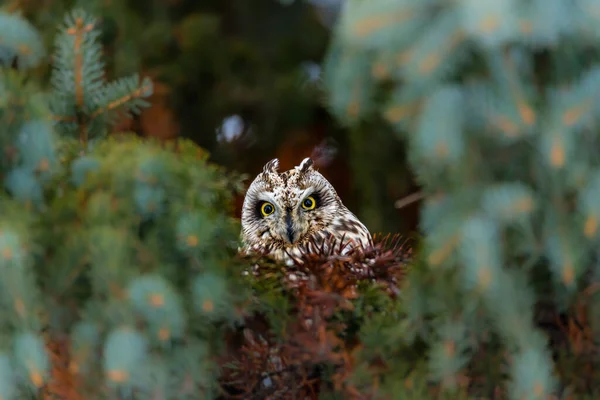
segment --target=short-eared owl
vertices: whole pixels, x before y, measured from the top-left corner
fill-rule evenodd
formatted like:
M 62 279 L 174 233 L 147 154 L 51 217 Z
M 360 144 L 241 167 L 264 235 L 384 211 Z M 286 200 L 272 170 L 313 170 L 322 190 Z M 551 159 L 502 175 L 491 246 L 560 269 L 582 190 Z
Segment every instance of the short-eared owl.
M 290 256 L 299 256 L 302 250 L 309 251 L 314 244 L 330 243 L 331 238 L 337 242 L 334 248 L 344 253 L 350 248 L 359 246 L 366 247 L 373 242 L 368 230 L 342 202 L 332 185 L 313 167 L 313 161 L 309 158 L 305 158 L 298 167 L 281 173 L 278 172 L 279 163 L 278 159 L 273 159 L 264 166 L 263 170 L 251 184 L 246 194 L 242 211 L 242 238 L 244 251 L 267 254 L 280 261 L 288 261 Z

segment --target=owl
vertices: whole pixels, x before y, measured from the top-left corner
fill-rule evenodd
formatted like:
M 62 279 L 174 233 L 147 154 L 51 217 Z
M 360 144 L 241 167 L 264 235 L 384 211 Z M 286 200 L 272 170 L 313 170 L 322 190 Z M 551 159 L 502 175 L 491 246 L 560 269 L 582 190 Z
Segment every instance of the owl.
M 243 204 L 241 220 L 242 229 L 241 236 L 243 253 L 258 253 L 270 256 L 279 261 L 290 262 L 292 258 L 297 258 L 303 253 L 315 249 L 315 245 L 324 246 L 328 244 L 342 254 L 347 253 L 349 249 L 359 247 L 364 248 L 372 244 L 372 238 L 367 228 L 342 202 L 332 185 L 314 168 L 313 161 L 306 157 L 298 166 L 282 173 L 278 172 L 279 159 L 269 161 L 248 188 Z

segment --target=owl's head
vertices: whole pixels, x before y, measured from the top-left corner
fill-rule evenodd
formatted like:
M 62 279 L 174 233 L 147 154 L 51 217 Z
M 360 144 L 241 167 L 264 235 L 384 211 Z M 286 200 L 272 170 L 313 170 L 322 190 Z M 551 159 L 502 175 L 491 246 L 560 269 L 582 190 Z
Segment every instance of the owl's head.
M 278 173 L 279 162 L 277 158 L 269 161 L 251 184 L 246 194 L 242 211 L 242 238 L 248 245 L 271 246 L 282 248 L 288 248 L 296 246 L 330 225 L 339 212 L 344 207 L 332 185 L 317 171 L 313 167 L 313 161 L 309 158 L 305 158 L 300 165 L 290 170 Z

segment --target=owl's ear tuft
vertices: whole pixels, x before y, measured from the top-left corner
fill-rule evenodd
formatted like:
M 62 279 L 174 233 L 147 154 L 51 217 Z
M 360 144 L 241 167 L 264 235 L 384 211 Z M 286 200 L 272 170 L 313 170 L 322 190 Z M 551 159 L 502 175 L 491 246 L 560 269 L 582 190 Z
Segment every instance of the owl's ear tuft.
M 268 162 L 267 162 L 263 168 L 263 172 L 268 173 L 276 173 L 279 167 L 279 160 L 276 158 L 272 160 Z
M 298 167 L 296 167 L 301 173 L 305 173 L 310 169 L 311 169 L 314 163 L 312 159 L 307 157 L 302 161 Z

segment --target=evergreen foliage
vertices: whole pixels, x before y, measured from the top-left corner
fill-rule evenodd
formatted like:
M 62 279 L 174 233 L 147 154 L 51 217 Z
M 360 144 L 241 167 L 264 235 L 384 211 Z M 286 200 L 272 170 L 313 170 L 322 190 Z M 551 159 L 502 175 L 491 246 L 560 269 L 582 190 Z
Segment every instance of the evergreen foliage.
M 67 17 L 60 34 L 56 37 L 54 67 L 52 76 L 53 96 L 51 100 L 52 111 L 58 122 L 58 130 L 63 136 L 76 135 L 84 145 L 91 139 L 96 139 L 106 134 L 107 122 L 114 122 L 114 114 L 119 111 L 127 113 L 138 113 L 140 108 L 149 105 L 144 99 L 152 93 L 152 84 L 148 77 L 141 82 L 137 75 L 121 78 L 113 82 L 107 82 L 105 78 L 105 68 L 102 56 L 102 49 L 99 39 L 101 31 L 95 28 L 96 21 L 78 9 Z
M 140 398 L 154 398 L 158 393 L 179 398 L 209 397 L 217 394 L 216 367 L 211 358 L 222 348 L 222 332 L 240 320 L 236 308 L 248 293 L 233 259 L 239 227 L 231 215 L 232 179 L 220 169 L 207 163 L 207 154 L 187 141 L 179 141 L 175 146 L 140 140 L 128 134 L 106 136 L 110 128 L 110 114 L 122 110 L 133 112 L 144 106 L 143 98 L 151 92 L 151 82 L 130 78 L 106 83 L 95 21 L 81 11 L 68 14 L 56 41 L 52 87 L 47 94 L 28 72 L 31 60 L 42 60 L 41 49 L 32 55 L 22 49 L 39 49 L 39 36 L 17 15 L 2 15 L 8 22 L 0 27 L 3 63 L 0 73 L 0 149 L 3 153 L 1 176 L 6 191 L 0 192 L 0 262 L 3 311 L 0 336 L 0 393 L 3 399 L 22 399 L 27 393 L 60 396 L 64 389 L 56 379 L 56 363 L 66 363 L 76 391 L 88 398 L 111 398 L 134 393 Z M 53 344 L 67 343 L 58 354 L 50 350 Z
M 261 257 L 248 259 L 255 265 L 249 277 L 254 289 L 255 303 L 249 310 L 253 311 L 245 320 L 243 330 L 232 337 L 233 348 L 225 358 L 222 381 L 229 398 L 260 399 L 270 398 L 285 399 L 361 399 L 369 394 L 349 380 L 357 368 L 356 354 L 363 345 L 363 340 L 378 340 L 378 332 L 363 338 L 361 330 L 374 318 L 395 321 L 403 315 L 401 305 L 397 300 L 400 286 L 406 271 L 406 265 L 411 253 L 406 241 L 397 236 L 377 237 L 373 238 L 376 245 L 363 252 L 353 250 L 343 257 L 323 248 L 313 253 L 305 253 L 291 265 L 276 265 Z M 415 352 L 408 348 L 405 356 Z M 337 245 L 329 242 L 329 250 Z
M 597 2 L 584 0 L 521 1 L 346 0 L 328 57 L 326 82 L 330 92 L 330 107 L 340 120 L 352 126 L 382 117 L 407 144 L 411 167 L 426 197 L 420 223 L 425 236 L 419 263 L 413 268 L 402 296 L 406 317 L 400 322 L 374 320 L 364 325 L 365 345 L 359 356 L 365 368 L 354 378 L 377 398 L 428 398 L 444 394 L 453 398 L 497 398 L 502 399 L 595 398 L 599 395 L 597 342 L 599 323 L 597 287 L 600 271 L 597 264 L 598 228 L 598 152 L 600 16 Z M 401 358 L 406 346 L 424 345 L 423 361 L 407 367 Z M 380 341 L 367 339 L 377 331 Z

